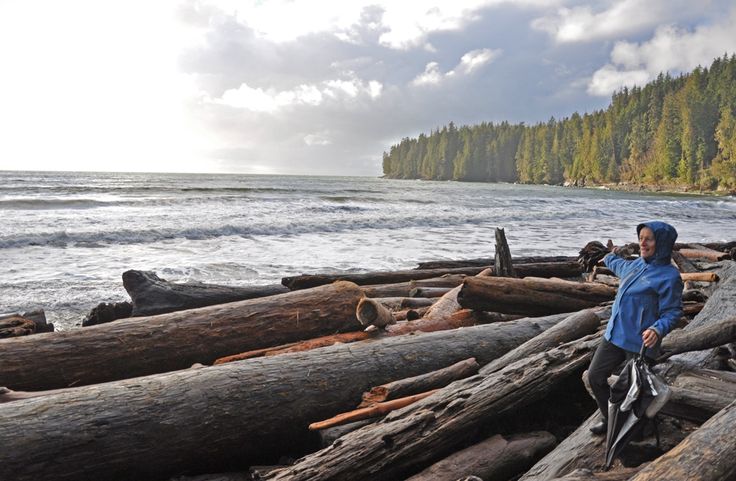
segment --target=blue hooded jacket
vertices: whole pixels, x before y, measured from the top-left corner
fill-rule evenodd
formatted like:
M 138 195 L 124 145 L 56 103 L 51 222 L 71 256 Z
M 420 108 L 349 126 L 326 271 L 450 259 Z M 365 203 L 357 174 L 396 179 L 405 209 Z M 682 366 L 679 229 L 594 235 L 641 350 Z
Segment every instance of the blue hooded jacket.
M 678 269 L 671 265 L 671 255 L 677 235 L 675 228 L 663 222 L 653 221 L 637 225 L 637 234 L 646 226 L 653 231 L 655 239 L 655 254 L 648 259 L 640 258 L 630 261 L 624 259 L 612 253 L 605 256 L 603 263 L 621 279 L 604 338 L 611 343 L 627 351 L 639 352 L 642 346 L 642 333 L 649 327 L 657 332 L 659 341 L 670 332 L 682 315 L 682 296 L 683 284 Z M 655 346 L 647 350 L 648 357 L 657 357 L 660 342 Z

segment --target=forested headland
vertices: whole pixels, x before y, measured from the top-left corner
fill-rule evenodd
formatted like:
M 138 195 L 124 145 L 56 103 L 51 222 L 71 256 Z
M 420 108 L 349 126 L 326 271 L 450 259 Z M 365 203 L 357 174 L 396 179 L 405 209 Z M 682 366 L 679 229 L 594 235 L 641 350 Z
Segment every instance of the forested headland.
M 485 122 L 478 125 L 457 127 L 453 123 L 416 138 L 405 138 L 383 155 L 383 173 L 390 178 L 554 184 L 595 185 L 617 183 L 642 184 L 710 190 L 736 190 L 736 55 L 723 55 L 706 68 L 699 67 L 690 73 L 675 77 L 663 73 L 643 87 L 625 88 L 615 93 L 607 109 L 581 114 L 575 113 L 561 120 L 552 119 L 533 125 Z

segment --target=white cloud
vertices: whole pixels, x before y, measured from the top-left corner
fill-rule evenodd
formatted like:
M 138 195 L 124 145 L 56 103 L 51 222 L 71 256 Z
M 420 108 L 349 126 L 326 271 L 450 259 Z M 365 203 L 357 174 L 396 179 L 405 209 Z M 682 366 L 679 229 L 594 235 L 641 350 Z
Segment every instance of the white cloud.
M 609 95 L 615 90 L 624 86 L 641 85 L 655 78 L 661 72 L 687 72 L 699 66 L 706 66 L 725 52 L 736 52 L 736 31 L 733 27 L 736 16 L 736 9 L 731 15 L 715 25 L 701 26 L 692 31 L 677 28 L 673 26 L 666 26 L 658 28 L 651 40 L 641 43 L 617 42 L 611 53 L 611 62 L 595 72 L 588 87 L 588 93 L 595 95 Z
M 583 42 L 601 39 L 612 39 L 642 31 L 648 28 L 675 20 L 702 13 L 702 6 L 689 0 L 624 0 L 615 3 L 603 11 L 594 12 L 592 7 L 588 5 L 571 8 L 561 8 L 553 15 L 537 18 L 532 23 L 532 27 L 539 30 L 548 32 L 558 42 Z
M 250 87 L 246 82 L 236 89 L 229 89 L 219 98 L 208 100 L 212 103 L 258 112 L 272 113 L 282 109 L 294 106 L 319 106 L 329 99 L 340 101 L 347 101 L 363 96 L 373 100 L 377 99 L 381 94 L 383 85 L 379 82 L 374 80 L 366 82 L 356 78 L 352 78 L 348 80 L 342 79 L 327 80 L 315 85 L 302 84 L 293 89 L 278 91 L 272 88 L 266 89 Z
M 426 65 L 424 72 L 416 77 L 411 83 L 418 86 L 423 85 L 435 85 L 439 84 L 442 80 L 444 76 L 441 72 L 439 68 L 439 64 L 436 62 L 431 62 Z
M 491 62 L 501 55 L 502 49 L 476 49 L 468 52 L 462 56 L 458 65 L 453 69 L 444 74 L 441 71 L 437 62 L 431 62 L 426 65 L 424 72 L 420 74 L 412 80 L 411 84 L 416 86 L 429 85 L 438 85 L 446 79 L 462 75 L 468 75 L 475 71 L 482 66 Z
M 457 68 L 465 73 L 470 73 L 480 67 L 492 61 L 501 54 L 501 50 L 497 49 L 493 50 L 489 49 L 479 49 L 477 50 L 473 50 L 468 52 L 461 57 L 461 61 Z
M 328 132 L 317 133 L 309 134 L 305 135 L 303 140 L 306 145 L 311 147 L 314 146 L 324 146 L 331 145 L 332 141 L 329 136 Z
M 370 8 L 378 9 L 382 14 L 379 20 L 371 20 L 363 25 L 367 28 L 380 33 L 379 43 L 388 48 L 402 50 L 420 47 L 433 49 L 427 42 L 428 35 L 437 32 L 459 30 L 480 18 L 478 13 L 481 9 L 495 5 L 512 4 L 518 7 L 537 6 L 548 8 L 562 0 L 429 0 L 425 2 L 402 2 L 383 0 L 322 0 L 314 2 L 287 0 L 252 1 L 224 0 L 203 0 L 200 4 L 215 7 L 233 16 L 241 23 L 248 26 L 259 36 L 274 42 L 288 42 L 309 34 L 328 33 L 347 43 L 361 43 L 354 28 L 361 23 L 363 13 Z

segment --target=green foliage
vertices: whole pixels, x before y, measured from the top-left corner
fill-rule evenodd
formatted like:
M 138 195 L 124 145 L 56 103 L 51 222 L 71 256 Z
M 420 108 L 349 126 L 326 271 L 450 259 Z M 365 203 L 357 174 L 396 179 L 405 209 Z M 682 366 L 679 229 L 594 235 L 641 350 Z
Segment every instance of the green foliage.
M 699 67 L 689 74 L 675 78 L 662 74 L 644 87 L 625 88 L 613 95 L 610 106 L 605 110 L 581 115 L 576 113 L 566 118 L 533 125 L 485 122 L 479 125 L 456 127 L 453 123 L 413 139 L 405 138 L 383 155 L 383 171 L 386 177 L 441 180 L 540 183 L 558 184 L 568 182 L 577 184 L 619 182 L 659 183 L 706 188 L 736 188 L 736 56 L 725 56 L 715 59 L 709 69 Z

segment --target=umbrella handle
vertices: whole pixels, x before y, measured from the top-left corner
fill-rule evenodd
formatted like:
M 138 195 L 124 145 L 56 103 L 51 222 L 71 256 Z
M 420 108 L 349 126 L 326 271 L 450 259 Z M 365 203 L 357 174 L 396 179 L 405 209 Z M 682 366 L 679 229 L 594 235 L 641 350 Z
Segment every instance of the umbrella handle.
M 644 354 L 647 348 L 643 341 L 642 343 L 642 346 L 639 353 L 639 357 L 643 359 L 644 358 Z

